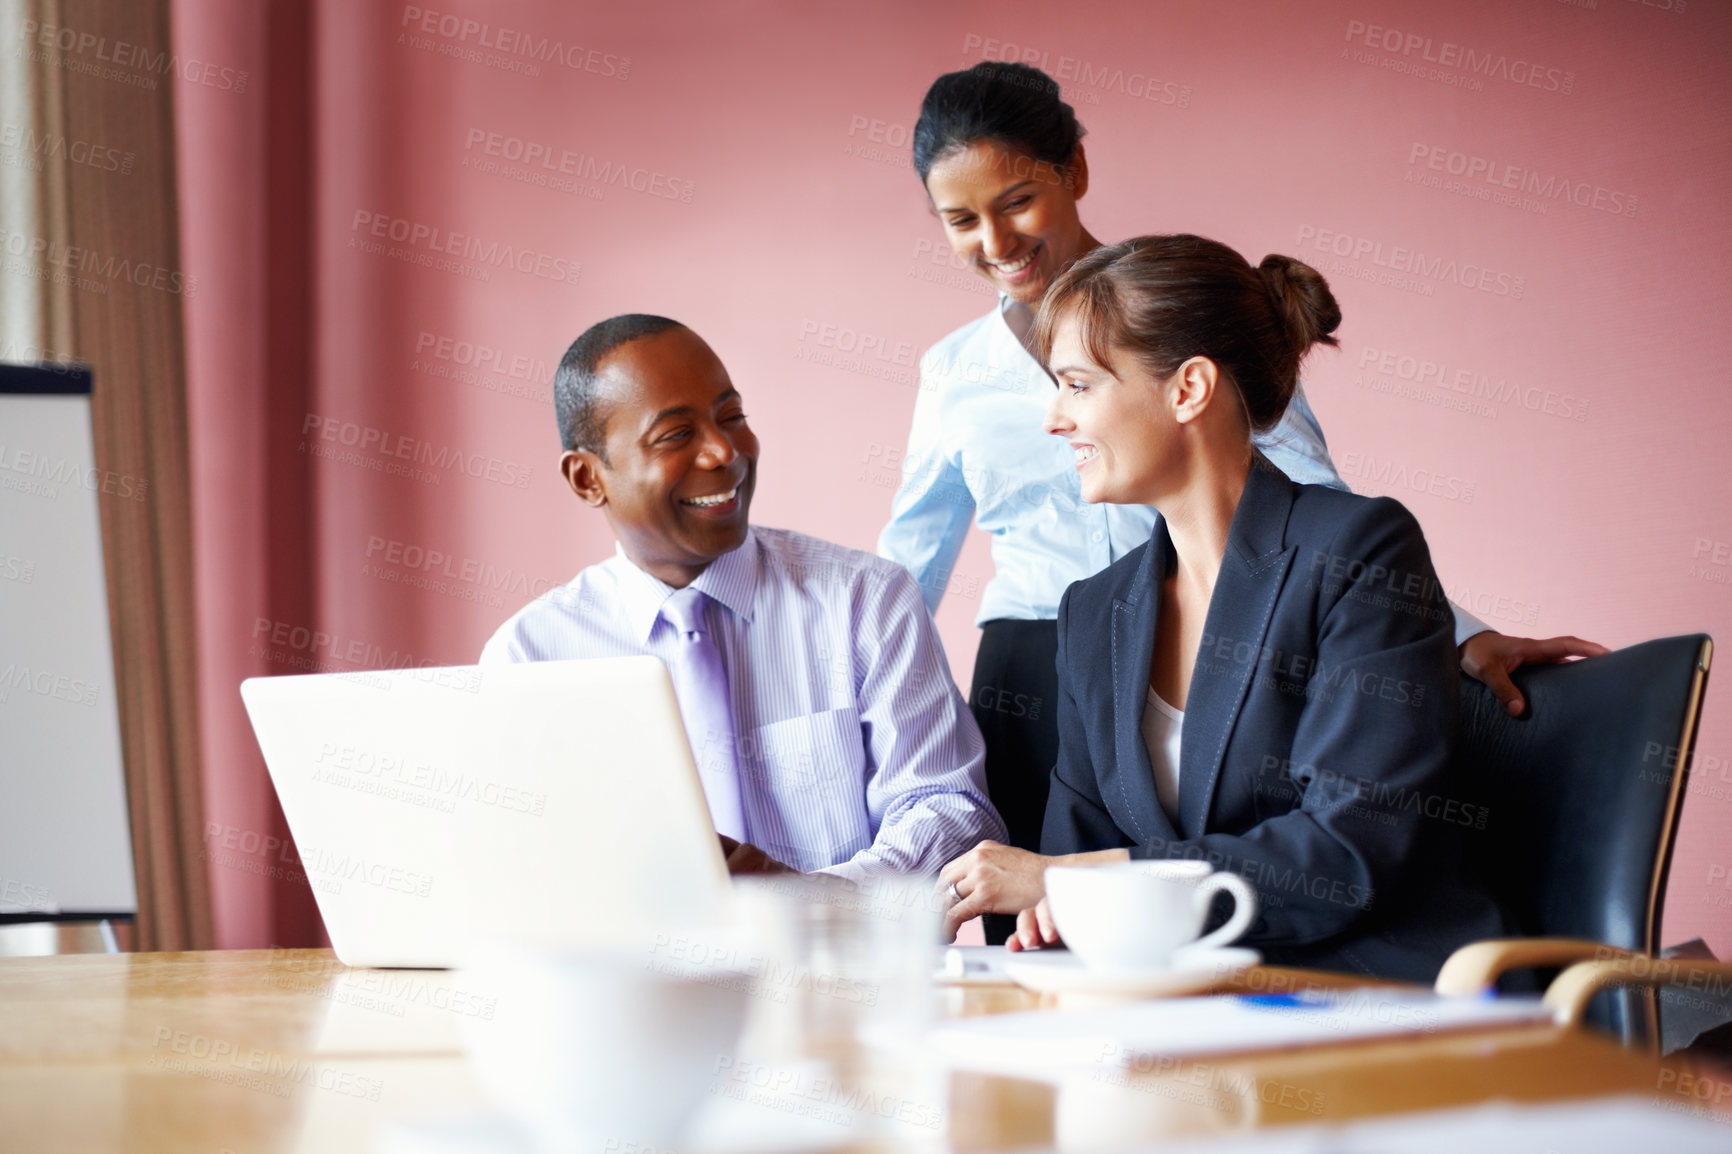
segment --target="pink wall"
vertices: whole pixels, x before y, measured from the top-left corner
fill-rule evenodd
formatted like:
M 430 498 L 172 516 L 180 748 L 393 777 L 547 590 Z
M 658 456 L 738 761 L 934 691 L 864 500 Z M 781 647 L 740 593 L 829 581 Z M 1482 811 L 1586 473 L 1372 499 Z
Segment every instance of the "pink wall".
M 218 84 L 180 86 L 175 93 L 184 264 L 199 271 L 200 291 L 185 298 L 199 633 L 201 723 L 206 789 L 205 853 L 209 862 L 218 944 L 230 947 L 313 941 L 320 930 L 311 894 L 298 874 L 282 817 L 237 692 L 242 678 L 286 671 L 269 657 L 257 623 L 311 618 L 311 465 L 278 430 L 297 427 L 306 406 L 311 271 L 306 256 L 309 119 L 307 17 L 292 3 L 237 5 L 218 0 L 175 0 L 173 35 L 177 58 L 210 66 Z
M 271 793 L 235 688 L 241 678 L 269 672 L 234 641 L 245 637 L 265 585 L 264 540 L 255 531 L 263 493 L 262 420 L 264 199 L 262 193 L 262 135 L 256 130 L 263 19 L 248 6 L 178 0 L 172 12 L 176 54 L 205 59 L 226 57 L 250 73 L 251 93 L 224 93 L 225 100 L 183 85 L 175 94 L 184 266 L 197 271 L 203 291 L 185 301 L 197 599 L 199 619 L 200 710 L 208 821 L 254 832 L 272 830 Z M 273 941 L 257 875 L 213 866 L 210 872 L 219 946 L 253 945 Z M 206 834 L 206 850 L 221 853 L 221 839 Z
M 1732 635 L 1732 472 L 1718 462 L 1732 404 L 1719 379 L 1732 354 L 1725 203 L 1732 13 L 1683 0 L 1192 2 L 1133 4 L 692 5 L 685 11 L 527 1 L 324 2 L 313 27 L 312 372 L 305 412 L 261 433 L 311 475 L 307 618 L 283 621 L 335 638 L 314 654 L 279 643 L 252 664 L 287 673 L 298 656 L 346 669 L 345 653 L 464 662 L 519 603 L 612 549 L 606 525 L 561 489 L 547 381 L 564 345 L 591 321 L 622 311 L 658 311 L 686 320 L 715 346 L 743 391 L 765 448 L 755 518 L 870 548 L 885 516 L 915 395 L 910 368 L 919 351 L 990 304 L 984 284 L 952 266 L 906 156 L 920 96 L 933 76 L 1011 50 L 1059 74 L 1086 127 L 1093 180 L 1083 219 L 1102 239 L 1181 228 L 1309 260 L 1329 275 L 1345 311 L 1341 350 L 1313 360 L 1306 381 L 1339 466 L 1356 489 L 1399 495 L 1425 524 L 1445 582 L 1457 597 L 1512 633 L 1575 632 L 1616 646 L 1684 630 Z M 191 317 L 196 434 L 246 416 L 261 381 L 255 266 L 263 141 L 221 137 L 260 108 L 182 111 L 187 264 L 210 284 Z M 200 435 L 201 579 L 213 821 L 264 825 L 266 788 L 232 688 L 253 639 L 260 553 L 228 551 L 258 457 L 245 447 Z M 1701 935 L 1731 955 L 1732 724 L 1711 691 L 1668 897 L 1666 941 Z M 369 446 L 357 462 L 314 458 L 300 447 L 305 426 L 477 459 L 482 477 L 435 467 L 423 479 L 381 471 L 399 462 Z M 975 539 L 938 618 L 958 679 L 966 683 L 975 641 L 972 619 L 991 560 Z M 213 0 L 177 0 L 177 39 L 237 56 L 258 50 L 258 29 Z M 263 941 L 254 877 L 234 871 L 217 886 L 225 945 Z M 528 273 L 470 258 L 441 268 L 432 247 L 457 233 L 522 254 Z M 502 148 L 574 156 L 572 177 L 488 154 L 495 133 Z M 828 325 L 884 351 L 838 365 L 821 337 Z M 512 52 L 517 36 L 563 43 L 572 66 Z M 379 218 L 427 237 L 369 250 Z M 627 171 L 644 189 L 583 178 L 592 165 Z

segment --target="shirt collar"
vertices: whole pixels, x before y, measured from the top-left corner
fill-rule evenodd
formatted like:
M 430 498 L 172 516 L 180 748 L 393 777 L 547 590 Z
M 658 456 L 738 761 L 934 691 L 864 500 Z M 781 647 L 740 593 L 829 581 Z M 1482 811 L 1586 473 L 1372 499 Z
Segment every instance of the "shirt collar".
M 759 570 L 759 545 L 749 527 L 746 538 L 740 547 L 717 558 L 692 583 L 694 587 L 725 606 L 743 620 L 750 622 Z M 663 604 L 676 590 L 638 567 L 616 541 L 615 555 L 606 563 L 616 572 L 623 611 L 634 635 L 646 646 L 659 619 Z
M 1027 342 L 1032 332 L 1034 318 L 1032 310 L 1001 291 L 997 312 L 1000 321 L 1004 328 L 1004 334 L 1014 346 L 1022 352 L 1024 361 L 1031 371 L 1048 384 L 1055 387 L 1057 383 L 1046 369 L 1035 357 Z
M 1011 334 L 1023 348 L 1027 351 L 1034 320 L 1033 312 L 1028 306 L 1016 301 L 1007 294 L 1001 292 L 999 296 L 998 311 L 1001 319 Z

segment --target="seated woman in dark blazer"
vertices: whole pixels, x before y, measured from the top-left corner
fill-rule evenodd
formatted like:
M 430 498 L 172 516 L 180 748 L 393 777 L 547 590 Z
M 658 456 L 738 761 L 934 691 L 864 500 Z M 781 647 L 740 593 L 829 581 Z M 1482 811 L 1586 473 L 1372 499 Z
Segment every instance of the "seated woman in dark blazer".
M 1300 360 L 1315 342 L 1331 343 L 1341 314 L 1322 276 L 1300 261 L 1270 255 L 1255 269 L 1226 245 L 1190 235 L 1138 238 L 1089 252 L 1056 281 L 1042 303 L 1035 332 L 1039 353 L 1060 386 L 1045 427 L 1072 442 L 1087 501 L 1152 504 L 1162 515 L 1149 542 L 1067 590 L 1058 612 L 1058 753 L 1039 855 L 996 845 L 945 868 L 953 898 L 982 889 L 992 912 L 1021 911 L 1013 950 L 1057 941 L 1042 899 L 1045 866 L 1133 859 L 1198 858 L 1242 875 L 1259 892 L 1260 916 L 1245 940 L 1274 961 L 1429 982 L 1454 947 L 1504 932 L 1500 911 L 1467 870 L 1463 844 L 1485 812 L 1456 792 L 1449 772 L 1459 677 L 1451 614 L 1418 523 L 1399 502 L 1291 482 L 1252 447 L 1251 434 L 1275 423 L 1293 394 Z

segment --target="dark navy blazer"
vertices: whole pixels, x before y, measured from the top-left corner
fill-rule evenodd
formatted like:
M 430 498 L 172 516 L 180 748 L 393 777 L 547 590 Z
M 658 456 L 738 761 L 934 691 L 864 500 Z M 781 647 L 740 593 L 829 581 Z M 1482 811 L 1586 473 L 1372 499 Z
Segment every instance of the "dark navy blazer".
M 1260 894 L 1261 915 L 1246 939 L 1272 961 L 1429 982 L 1456 946 L 1505 933 L 1504 917 L 1469 866 L 1470 839 L 1484 834 L 1486 809 L 1456 786 L 1450 769 L 1459 679 L 1452 616 L 1418 523 L 1399 502 L 1293 483 L 1258 454 L 1233 520 L 1185 705 L 1176 823 L 1160 807 L 1141 728 L 1158 617 L 1158 586 L 1177 561 L 1163 520 L 1148 543 L 1067 590 L 1058 612 L 1059 752 L 1044 824 L 1041 850 L 1050 855 L 1128 846 L 1133 858 L 1201 858 L 1243 875 Z

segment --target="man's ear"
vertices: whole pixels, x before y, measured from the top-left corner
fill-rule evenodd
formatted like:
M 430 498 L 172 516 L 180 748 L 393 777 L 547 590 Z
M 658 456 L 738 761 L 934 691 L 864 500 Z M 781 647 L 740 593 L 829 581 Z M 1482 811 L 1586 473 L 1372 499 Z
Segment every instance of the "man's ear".
M 580 449 L 564 452 L 560 459 L 559 468 L 570 489 L 585 503 L 598 508 L 607 504 L 606 485 L 599 457 L 592 451 Z
M 1199 356 L 1190 358 L 1180 366 L 1171 379 L 1170 387 L 1174 392 L 1174 417 L 1181 423 L 1188 423 L 1198 418 L 1215 399 L 1222 386 L 1218 367 L 1212 359 Z

